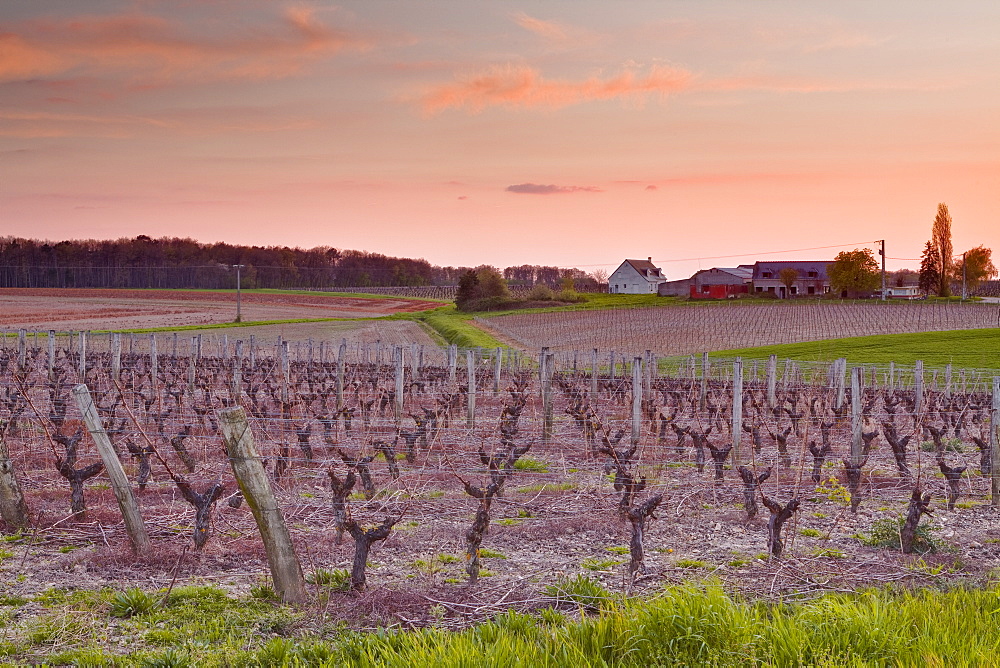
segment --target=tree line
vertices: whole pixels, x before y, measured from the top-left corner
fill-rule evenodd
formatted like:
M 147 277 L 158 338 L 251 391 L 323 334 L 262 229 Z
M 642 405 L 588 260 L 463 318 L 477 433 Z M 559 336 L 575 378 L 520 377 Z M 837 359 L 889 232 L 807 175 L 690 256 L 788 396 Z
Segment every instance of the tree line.
M 937 213 L 932 225 L 931 239 L 926 242 L 921 261 L 919 274 L 906 269 L 895 273 L 890 284 L 901 288 L 911 278 L 916 277 L 919 288 L 926 295 L 950 297 L 956 285 L 964 285 L 967 292 L 973 291 L 982 283 L 997 276 L 998 272 L 992 261 L 992 252 L 990 248 L 980 245 L 958 255 L 954 254 L 951 233 L 952 219 L 946 203 L 939 203 Z M 874 292 L 879 289 L 881 281 L 879 265 L 871 249 L 857 249 L 839 253 L 826 270 L 834 293 L 845 292 L 853 296 Z
M 250 246 L 222 243 L 201 243 L 189 238 L 139 236 L 112 240 L 68 240 L 56 242 L 13 237 L 0 237 L 0 287 L 48 288 L 231 289 L 236 287 L 238 264 L 241 287 L 281 289 L 312 288 L 457 285 L 460 277 L 469 271 L 483 268 L 436 266 L 423 259 L 395 257 L 375 253 L 322 246 L 306 249 L 283 246 Z M 488 268 L 509 278 L 512 285 L 531 287 L 540 284 L 556 287 L 570 276 L 579 290 L 597 289 L 598 282 L 581 270 L 529 265 L 504 269 Z

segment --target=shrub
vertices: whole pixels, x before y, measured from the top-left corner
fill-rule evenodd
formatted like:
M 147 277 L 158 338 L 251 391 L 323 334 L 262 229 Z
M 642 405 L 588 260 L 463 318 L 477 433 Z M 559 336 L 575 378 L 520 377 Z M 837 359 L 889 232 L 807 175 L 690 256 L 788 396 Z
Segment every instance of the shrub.
M 527 293 L 526 298 L 530 301 L 549 301 L 554 299 L 555 295 L 551 288 L 543 284 L 537 284 Z
M 855 537 L 863 544 L 872 547 L 896 550 L 901 550 L 901 539 L 900 532 L 905 521 L 903 516 L 892 518 L 881 518 L 874 521 L 868 534 L 856 534 Z M 939 543 L 931 534 L 931 528 L 926 524 L 921 524 L 915 529 L 913 550 L 919 554 L 935 553 L 939 547 Z

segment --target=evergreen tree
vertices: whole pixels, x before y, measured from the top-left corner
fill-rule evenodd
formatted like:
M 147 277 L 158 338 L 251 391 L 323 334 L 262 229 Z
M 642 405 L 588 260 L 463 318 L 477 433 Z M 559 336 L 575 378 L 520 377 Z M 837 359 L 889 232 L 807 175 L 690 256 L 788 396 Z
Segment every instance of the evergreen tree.
M 941 273 L 938 253 L 932 241 L 927 241 L 922 256 L 918 284 L 921 291 L 928 295 L 938 292 L 940 284 L 940 277 Z

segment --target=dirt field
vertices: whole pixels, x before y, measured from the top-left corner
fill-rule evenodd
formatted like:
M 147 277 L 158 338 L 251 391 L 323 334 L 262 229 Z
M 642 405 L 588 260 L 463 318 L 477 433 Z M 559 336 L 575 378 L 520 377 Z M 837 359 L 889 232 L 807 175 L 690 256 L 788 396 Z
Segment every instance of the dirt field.
M 15 329 L 67 331 L 172 327 L 231 322 L 235 319 L 236 292 L 73 289 L 0 289 L 0 328 L 11 330 Z M 418 311 L 439 306 L 437 302 L 399 298 L 377 299 L 331 297 L 315 295 L 243 293 L 241 310 L 243 321 L 255 321 L 312 318 L 349 318 L 385 316 L 393 313 Z

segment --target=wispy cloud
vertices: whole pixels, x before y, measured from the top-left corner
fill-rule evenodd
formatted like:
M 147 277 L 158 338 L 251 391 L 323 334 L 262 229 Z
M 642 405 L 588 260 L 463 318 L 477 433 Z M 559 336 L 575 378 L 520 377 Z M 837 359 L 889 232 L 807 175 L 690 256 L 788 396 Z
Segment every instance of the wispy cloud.
M 68 73 L 128 74 L 147 83 L 158 84 L 177 79 L 213 80 L 223 78 L 275 78 L 297 74 L 308 64 L 346 49 L 364 49 L 371 46 L 373 40 L 365 35 L 332 27 L 321 21 L 311 7 L 291 7 L 269 24 L 222 37 L 198 35 L 181 24 L 161 17 L 140 13 L 113 15 L 38 19 L 0 27 L 0 82 L 35 77 L 49 77 Z
M 557 23 L 543 20 L 535 18 L 523 12 L 516 12 L 512 17 L 515 22 L 521 27 L 545 39 L 553 41 L 565 41 L 568 37 L 568 32 L 567 28 Z
M 514 193 L 546 195 L 551 194 L 563 194 L 579 192 L 603 192 L 600 188 L 593 186 L 560 186 L 549 184 L 548 185 L 528 183 L 506 186 L 505 191 Z
M 694 76 L 687 70 L 665 66 L 652 66 L 642 75 L 630 69 L 610 78 L 593 77 L 578 81 L 545 79 L 536 69 L 521 65 L 509 65 L 502 67 L 496 67 L 449 84 L 440 85 L 428 91 L 421 99 L 424 111 L 429 114 L 438 113 L 450 108 L 463 109 L 475 114 L 489 107 L 501 106 L 512 108 L 560 108 L 589 101 L 620 99 L 642 100 L 650 94 L 666 95 L 690 88 Z

